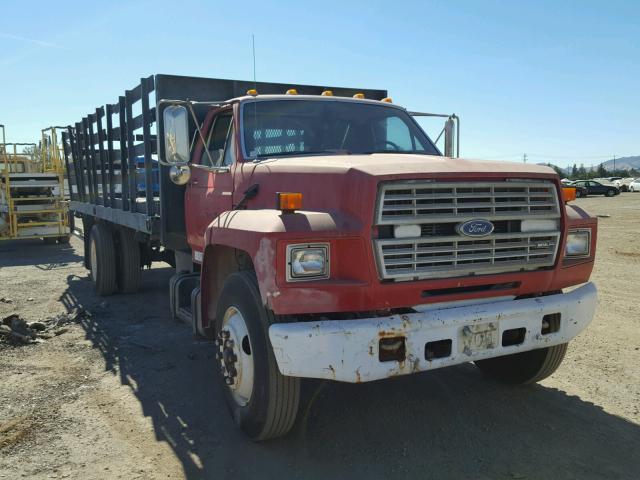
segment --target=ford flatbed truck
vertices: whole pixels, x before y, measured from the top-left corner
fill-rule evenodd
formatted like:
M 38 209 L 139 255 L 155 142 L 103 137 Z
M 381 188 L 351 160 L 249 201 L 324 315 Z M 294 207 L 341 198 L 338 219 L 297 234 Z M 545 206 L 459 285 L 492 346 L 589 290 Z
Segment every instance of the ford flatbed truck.
M 262 440 L 286 434 L 294 424 L 299 404 L 301 378 L 316 378 L 347 382 L 369 382 L 473 361 L 488 376 L 512 384 L 536 382 L 552 374 L 562 362 L 568 343 L 593 320 L 597 290 L 589 280 L 595 257 L 597 220 L 569 202 L 556 174 L 547 167 L 514 163 L 474 161 L 458 158 L 459 130 L 455 115 L 445 118 L 443 153 L 420 127 L 413 113 L 391 102 L 386 91 L 155 75 L 147 78 L 112 104 L 100 107 L 65 131 L 63 144 L 73 212 L 83 220 L 86 262 L 98 294 L 133 293 L 140 289 L 142 267 L 153 261 L 166 261 L 176 268 L 170 283 L 171 314 L 192 324 L 194 333 L 214 340 L 216 357 L 213 367 L 235 422 L 251 439 Z

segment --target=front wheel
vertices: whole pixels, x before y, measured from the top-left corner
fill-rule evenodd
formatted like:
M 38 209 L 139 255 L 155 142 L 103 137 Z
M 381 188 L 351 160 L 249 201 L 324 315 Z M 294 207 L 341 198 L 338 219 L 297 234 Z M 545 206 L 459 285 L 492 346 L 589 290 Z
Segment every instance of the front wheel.
M 553 374 L 558 368 L 562 362 L 565 356 L 568 344 L 564 343 L 559 345 L 483 360 L 476 361 L 475 364 L 486 374 L 492 378 L 501 382 L 511 384 L 525 384 L 534 383 L 542 380 Z
M 260 441 L 285 435 L 293 426 L 297 414 L 300 394 L 300 378 L 284 376 L 279 372 L 268 336 L 268 327 L 276 321 L 274 315 L 263 307 L 255 273 L 248 271 L 241 271 L 230 275 L 224 283 L 217 307 L 215 329 L 217 352 L 216 356 L 218 374 L 223 390 L 225 399 L 235 423 L 253 440 Z

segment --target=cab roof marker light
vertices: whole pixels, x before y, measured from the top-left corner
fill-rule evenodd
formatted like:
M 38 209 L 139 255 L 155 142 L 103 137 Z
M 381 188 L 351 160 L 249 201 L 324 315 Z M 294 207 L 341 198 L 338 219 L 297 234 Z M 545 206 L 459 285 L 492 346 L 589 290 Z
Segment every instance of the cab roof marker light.
M 353 95 L 353 98 L 362 99 L 366 98 L 364 97 L 366 96 L 362 93 L 357 93 Z
M 246 94 L 250 96 L 257 96 L 258 94 L 257 90 L 255 89 L 251 89 L 247 90 Z
M 381 98 L 381 102 L 389 103 L 393 103 L 392 98 L 390 97 L 386 97 L 382 99 Z
M 324 90 L 321 94 L 321 96 L 333 96 L 333 92 L 330 90 Z
M 292 88 L 286 91 L 286 95 L 297 95 L 298 93 L 296 89 Z

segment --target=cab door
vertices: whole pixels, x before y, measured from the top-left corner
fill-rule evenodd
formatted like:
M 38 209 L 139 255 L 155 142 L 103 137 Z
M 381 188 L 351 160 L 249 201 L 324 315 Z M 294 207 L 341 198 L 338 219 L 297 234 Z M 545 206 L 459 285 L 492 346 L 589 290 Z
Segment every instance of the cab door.
M 233 143 L 233 112 L 231 108 L 217 110 L 209 120 L 204 122 L 203 134 L 206 142 L 199 141 L 195 150 L 191 168 L 191 177 L 187 185 L 185 197 L 185 218 L 187 230 L 187 240 L 193 251 L 194 261 L 201 262 L 204 248 L 204 235 L 207 228 L 212 221 L 222 213 L 232 209 L 233 182 L 232 175 L 232 170 L 234 166 Z

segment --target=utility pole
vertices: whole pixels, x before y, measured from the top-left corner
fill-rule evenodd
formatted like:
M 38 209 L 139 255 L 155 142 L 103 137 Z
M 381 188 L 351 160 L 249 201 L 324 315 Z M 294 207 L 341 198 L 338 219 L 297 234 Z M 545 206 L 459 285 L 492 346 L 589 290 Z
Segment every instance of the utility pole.
M 614 177 L 616 175 L 615 171 L 616 173 L 616 157 L 614 154 L 613 159 L 613 175 Z
M 527 161 L 527 155 L 525 152 L 523 155 L 523 163 L 526 163 Z

